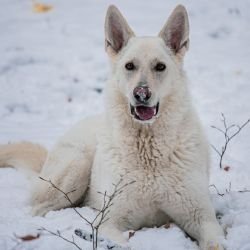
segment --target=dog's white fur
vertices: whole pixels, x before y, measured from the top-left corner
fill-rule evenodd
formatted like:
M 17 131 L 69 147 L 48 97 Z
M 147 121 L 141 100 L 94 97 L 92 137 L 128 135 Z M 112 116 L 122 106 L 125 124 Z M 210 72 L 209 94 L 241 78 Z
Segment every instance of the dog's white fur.
M 122 232 L 126 230 L 136 230 L 140 228 L 166 224 L 171 218 L 191 236 L 198 240 L 201 249 L 223 249 L 218 239 L 224 234 L 216 219 L 214 210 L 209 199 L 208 183 L 209 149 L 198 118 L 191 104 L 186 77 L 182 67 L 183 59 L 189 43 L 189 29 L 187 12 L 183 6 L 177 6 L 161 31 L 158 37 L 136 37 L 116 7 L 112 6 L 108 9 L 105 26 L 106 42 L 106 49 L 111 61 L 111 75 L 107 84 L 107 107 L 105 115 L 84 120 L 78 124 L 62 138 L 49 154 L 39 175 L 46 179 L 50 179 L 56 186 L 65 191 L 77 190 L 69 194 L 72 201 L 79 204 L 84 197 L 88 205 L 95 208 L 101 208 L 103 203 L 103 196 L 97 192 L 113 193 L 114 184 L 119 182 L 121 177 L 124 184 L 132 182 L 115 199 L 109 215 L 111 219 L 101 227 L 101 233 L 118 242 L 125 242 Z M 59 192 L 45 182 L 36 179 L 32 199 L 34 215 L 43 215 L 49 211 L 66 207 L 68 204 Z M 129 105 L 134 103 L 132 92 L 139 82 L 146 83 L 152 91 L 151 105 L 155 105 L 159 101 L 159 114 L 149 122 L 141 122 L 136 120 L 131 116 Z M 164 62 L 168 68 L 163 72 L 155 72 L 152 65 L 157 61 Z M 123 65 L 130 61 L 135 61 L 137 69 L 132 72 L 128 72 Z M 8 149 L 12 153 L 15 158 L 15 151 Z M 4 145 L 0 151 L 2 158 Z M 33 155 L 36 159 L 37 149 Z M 1 165 L 9 163 L 5 160 Z

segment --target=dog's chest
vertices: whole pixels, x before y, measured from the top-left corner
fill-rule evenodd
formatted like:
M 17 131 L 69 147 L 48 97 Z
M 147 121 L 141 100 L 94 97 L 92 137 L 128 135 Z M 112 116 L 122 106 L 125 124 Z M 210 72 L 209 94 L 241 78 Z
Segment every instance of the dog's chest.
M 135 147 L 127 148 L 128 155 L 126 156 L 123 150 L 121 169 L 122 173 L 127 181 L 133 180 L 134 184 L 128 187 L 127 194 L 127 199 L 134 201 L 139 201 L 141 209 L 147 207 L 155 206 L 158 203 L 163 199 L 168 188 L 168 185 L 171 184 L 171 179 L 170 182 L 168 176 L 173 174 L 172 173 L 169 160 L 169 153 L 167 149 L 153 138 L 147 137 L 142 138 L 138 138 L 137 142 Z
M 121 160 L 124 161 L 125 168 L 132 168 L 133 170 L 138 169 L 139 171 L 144 170 L 149 173 L 153 174 L 168 164 L 168 159 L 169 151 L 164 138 L 157 138 L 150 133 L 141 132 L 132 140 L 128 141 L 125 139 L 120 149 L 118 146 L 118 150 L 121 156 Z
M 169 149 L 163 141 L 157 141 L 153 136 L 139 136 L 134 140 L 126 140 L 127 138 L 122 142 L 116 144 L 112 143 L 112 138 L 108 136 L 103 136 L 97 148 L 94 164 L 92 169 L 91 182 L 89 196 L 89 204 L 94 207 L 102 207 L 103 197 L 97 193 L 98 191 L 112 193 L 114 189 L 114 184 L 117 184 L 122 178 L 122 185 L 126 184 L 120 195 L 114 200 L 114 204 L 112 210 L 113 215 L 117 213 L 117 217 L 123 218 L 127 223 L 132 224 L 136 227 L 148 225 L 148 226 L 157 225 L 162 221 L 163 216 L 160 211 L 161 202 L 166 199 L 166 195 L 175 185 L 168 176 L 174 176 L 169 167 Z
M 128 188 L 128 196 L 133 200 L 139 199 L 141 201 L 145 201 L 145 206 L 149 206 L 148 200 L 149 201 L 154 203 L 161 199 L 165 192 L 166 182 L 166 177 L 168 174 L 170 165 L 169 158 L 169 147 L 167 147 L 163 140 L 157 140 L 154 136 L 149 133 L 139 133 L 137 137 L 132 142 L 124 140 L 117 147 L 113 147 L 109 152 L 109 157 L 107 152 L 108 159 L 112 159 L 109 166 L 112 172 L 110 175 L 114 180 L 119 181 L 117 178 L 123 177 L 125 183 L 136 182 Z M 131 194 L 135 192 L 136 193 L 135 197 Z

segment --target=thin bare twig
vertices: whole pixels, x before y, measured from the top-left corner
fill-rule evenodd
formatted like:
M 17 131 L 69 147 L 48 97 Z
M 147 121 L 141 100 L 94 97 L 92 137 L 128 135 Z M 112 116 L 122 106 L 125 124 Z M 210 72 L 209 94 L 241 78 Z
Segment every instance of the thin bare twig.
M 49 183 L 51 186 L 63 194 L 66 199 L 70 204 L 75 212 L 80 216 L 80 218 L 87 222 L 89 224 L 90 224 L 92 223 L 83 216 L 81 214 L 74 206 L 74 204 L 69 197 L 68 194 L 73 192 L 74 191 L 67 192 L 67 193 L 57 187 L 51 180 L 47 180 L 41 177 L 38 177 L 42 180 Z
M 212 185 L 209 185 L 209 187 L 212 187 L 216 190 L 217 194 L 217 195 L 222 196 L 226 195 L 224 194 L 226 193 L 220 193 L 216 186 L 214 184 L 210 184 Z
M 231 186 L 232 188 L 231 181 L 229 184 L 229 188 L 227 189 L 226 187 L 226 192 L 224 193 L 219 192 L 219 191 L 215 184 L 208 185 L 210 186 L 208 187 L 212 187 L 216 190 L 217 194 L 217 195 L 221 196 L 225 196 L 224 195 L 229 193 L 232 192 Z M 246 189 L 242 190 L 237 190 L 233 192 L 243 193 L 250 192 L 250 190 Z
M 94 226 L 95 231 L 94 232 L 93 238 L 95 238 L 95 246 L 97 249 L 98 238 L 98 234 L 100 226 L 109 220 L 107 217 L 110 211 L 111 206 L 113 205 L 113 201 L 115 198 L 116 197 L 123 192 L 124 188 L 134 183 L 136 181 L 132 181 L 121 186 L 123 180 L 122 177 L 121 177 L 117 184 L 113 184 L 114 188 L 114 191 L 109 196 L 105 190 L 104 194 L 100 192 L 97 193 L 104 195 L 103 196 L 103 205 L 92 222 L 92 223 Z M 99 218 L 98 224 L 94 225 L 98 219 Z
M 246 189 L 242 190 L 237 191 L 240 193 L 250 192 L 250 190 Z
M 72 234 L 72 240 L 70 240 L 61 235 L 61 233 L 58 229 L 57 232 L 54 232 L 47 229 L 43 227 L 38 230 L 43 231 L 45 231 L 51 234 L 52 235 L 56 236 L 71 244 L 73 244 L 77 249 L 82 250 L 84 250 L 76 244 L 74 238 Z
M 221 150 L 220 150 L 213 145 L 210 146 L 214 149 L 214 150 L 219 156 L 220 158 L 219 165 L 222 170 L 223 159 L 229 144 L 234 137 L 239 134 L 246 125 L 250 123 L 250 119 L 249 119 L 241 125 L 239 125 L 233 124 L 228 126 L 225 115 L 222 112 L 221 116 L 222 116 L 223 129 L 220 128 L 215 126 L 211 126 L 212 128 L 217 130 L 218 131 L 223 134 L 225 139 L 224 144 L 221 148 Z M 237 128 L 236 132 L 230 133 L 231 132 L 233 128 Z
M 217 148 L 213 145 L 211 143 L 211 146 L 218 155 L 221 156 L 221 151 L 220 153 L 218 149 L 217 151 Z
M 106 190 L 103 194 L 102 192 L 97 192 L 102 195 L 103 195 L 103 204 L 102 208 L 97 210 L 98 212 L 94 219 L 90 221 L 83 216 L 74 206 L 74 204 L 71 200 L 68 195 L 69 194 L 75 191 L 75 190 L 66 193 L 54 184 L 51 180 L 47 180 L 41 177 L 38 177 L 42 180 L 49 183 L 50 185 L 61 193 L 62 193 L 65 198 L 69 203 L 71 205 L 73 209 L 80 217 L 82 219 L 91 227 L 92 235 L 92 244 L 93 250 L 97 250 L 98 239 L 98 235 L 100 226 L 109 220 L 108 215 L 110 211 L 111 206 L 113 205 L 113 201 L 115 198 L 117 196 L 123 192 L 124 188 L 131 184 L 135 182 L 136 181 L 132 181 L 128 183 L 121 185 L 123 180 L 121 176 L 121 178 L 117 184 L 113 184 L 114 188 L 113 193 L 112 193 L 108 195 Z M 57 236 L 66 241 L 76 246 L 77 248 L 82 250 L 75 242 L 73 235 L 72 237 L 72 241 L 66 238 L 61 235 L 60 231 L 57 231 L 57 233 L 51 231 L 44 228 L 40 229 L 48 232 L 55 236 Z

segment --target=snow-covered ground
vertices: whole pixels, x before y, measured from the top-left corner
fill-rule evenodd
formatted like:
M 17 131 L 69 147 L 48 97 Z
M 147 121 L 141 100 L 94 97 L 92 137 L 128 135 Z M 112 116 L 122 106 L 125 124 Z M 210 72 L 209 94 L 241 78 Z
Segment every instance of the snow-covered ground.
M 32 11 L 32 0 L 1 0 L 0 21 L 0 144 L 14 141 L 27 140 L 41 143 L 50 148 L 57 139 L 61 135 L 75 122 L 86 116 L 101 112 L 103 108 L 103 90 L 108 72 L 108 62 L 104 50 L 103 22 L 107 6 L 112 2 L 93 0 L 44 0 L 43 3 L 51 4 L 54 8 L 46 13 L 36 13 Z M 250 18 L 250 1 L 245 0 L 191 1 L 181 1 L 188 9 L 191 27 L 191 45 L 185 61 L 185 67 L 188 72 L 194 102 L 206 129 L 210 142 L 219 148 L 223 142 L 223 136 L 217 131 L 211 128 L 211 125 L 222 126 L 220 112 L 225 113 L 228 123 L 241 124 L 250 117 L 250 60 L 250 34 L 249 30 Z M 31 218 L 29 202 L 30 184 L 26 177 L 15 169 L 0 169 L 0 250 L 19 249 L 35 249 L 39 250 L 52 249 L 75 249 L 73 245 L 67 243 L 56 237 L 44 234 L 35 240 L 17 243 L 15 235 L 21 236 L 29 234 L 36 234 L 38 228 L 45 227 L 53 231 L 61 230 L 65 236 L 70 238 L 76 227 L 87 228 L 84 222 L 79 219 L 71 208 L 49 213 L 44 217 Z M 221 222 L 228 234 L 224 245 L 230 250 L 250 250 L 250 192 L 237 192 L 238 190 L 250 189 L 250 125 L 236 137 L 228 149 L 225 164 L 230 166 L 229 171 L 220 170 L 217 154 L 212 151 L 211 184 L 215 184 L 220 193 L 225 193 L 231 184 L 231 191 L 223 196 L 216 195 L 215 188 L 211 188 L 212 198 L 217 211 L 221 214 Z M 170 0 L 150 1 L 115 0 L 111 3 L 116 4 L 122 11 L 135 31 L 140 35 L 156 35 L 171 11 L 178 2 Z M 167 229 L 163 228 L 144 229 L 138 232 L 130 239 L 130 245 L 137 250 L 197 250 L 197 245 L 193 242 L 176 226 Z M 77 242 L 84 250 L 91 249 L 91 245 L 76 237 Z M 90 208 L 81 208 L 82 213 L 89 218 L 95 216 Z

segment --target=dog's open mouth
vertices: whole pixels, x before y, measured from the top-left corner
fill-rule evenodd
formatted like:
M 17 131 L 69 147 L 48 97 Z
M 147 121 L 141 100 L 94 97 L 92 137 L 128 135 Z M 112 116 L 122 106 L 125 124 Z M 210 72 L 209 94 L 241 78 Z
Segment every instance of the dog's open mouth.
M 139 105 L 134 106 L 130 104 L 130 108 L 132 116 L 136 119 L 142 121 L 146 121 L 150 120 L 158 114 L 159 107 L 159 103 L 158 101 L 157 105 L 150 107 L 151 106 Z

